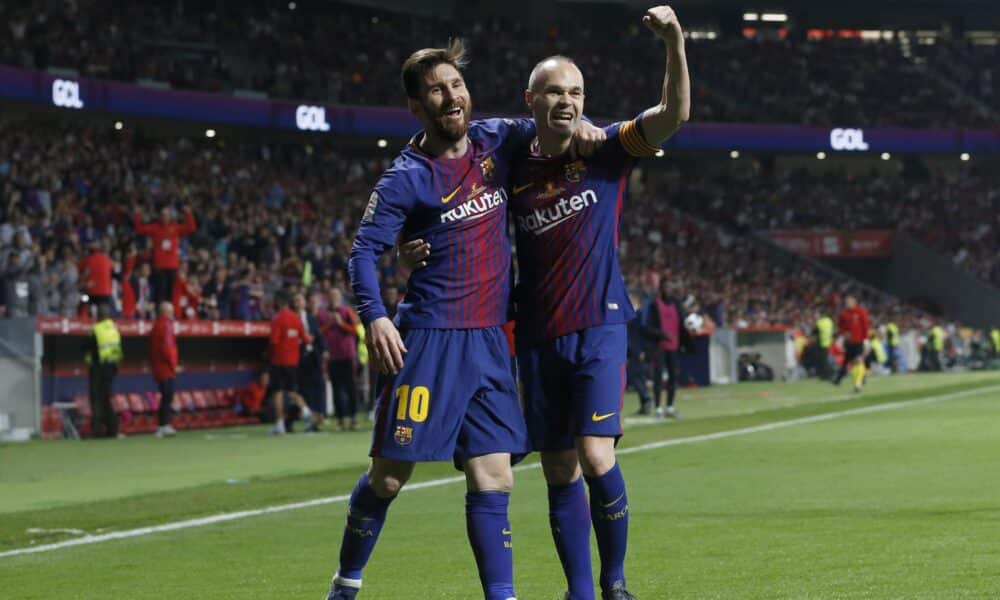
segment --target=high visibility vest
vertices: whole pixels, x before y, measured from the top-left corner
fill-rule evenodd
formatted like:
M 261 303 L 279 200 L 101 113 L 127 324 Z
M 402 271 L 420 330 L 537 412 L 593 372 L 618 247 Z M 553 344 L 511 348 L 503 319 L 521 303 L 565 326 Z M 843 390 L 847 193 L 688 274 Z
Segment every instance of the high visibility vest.
M 893 322 L 889 322 L 886 327 L 887 340 L 887 344 L 891 347 L 898 346 L 899 342 L 899 330 L 898 326 Z
M 887 359 L 887 355 L 884 347 L 881 340 L 877 338 L 873 338 L 871 341 L 871 348 L 874 354 L 876 361 L 880 364 L 884 364 Z
M 1000 329 L 993 329 L 990 335 L 994 351 L 998 354 L 1000 354 Z
M 306 261 L 303 270 L 302 279 L 302 283 L 303 287 L 307 288 L 311 286 L 313 278 L 313 269 L 311 261 Z
M 824 316 L 817 320 L 816 325 L 818 336 L 818 341 L 821 348 L 828 348 L 832 345 L 834 334 L 834 324 L 832 318 Z
M 933 350 L 939 352 L 943 351 L 944 347 L 944 334 L 943 329 L 939 326 L 934 326 L 931 331 L 931 341 Z
M 365 342 L 365 330 L 363 325 L 359 324 L 356 327 L 358 339 L 358 352 L 357 354 L 359 365 L 366 365 L 369 360 L 369 354 L 367 346 Z
M 96 338 L 98 349 L 98 358 L 101 363 L 119 363 L 123 356 L 120 334 L 111 319 L 105 319 L 95 324 L 92 330 L 93 334 Z

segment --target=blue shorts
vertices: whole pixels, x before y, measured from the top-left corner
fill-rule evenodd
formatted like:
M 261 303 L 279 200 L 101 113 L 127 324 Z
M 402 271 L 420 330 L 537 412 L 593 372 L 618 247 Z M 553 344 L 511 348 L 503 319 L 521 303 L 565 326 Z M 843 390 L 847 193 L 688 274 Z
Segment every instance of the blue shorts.
M 454 461 L 458 465 L 465 459 L 493 453 L 510 453 L 518 459 L 527 453 L 527 436 L 524 418 L 512 373 L 508 344 L 501 327 L 478 329 L 411 329 L 400 333 L 408 352 L 404 357 L 404 367 L 382 387 L 376 406 L 375 426 L 370 456 L 411 462 Z
M 577 436 L 619 437 L 623 434 L 621 413 L 626 380 L 627 331 L 625 324 L 597 326 L 549 340 L 528 348 L 518 348 L 517 357 L 523 389 L 528 430 L 532 451 L 559 451 L 573 448 Z

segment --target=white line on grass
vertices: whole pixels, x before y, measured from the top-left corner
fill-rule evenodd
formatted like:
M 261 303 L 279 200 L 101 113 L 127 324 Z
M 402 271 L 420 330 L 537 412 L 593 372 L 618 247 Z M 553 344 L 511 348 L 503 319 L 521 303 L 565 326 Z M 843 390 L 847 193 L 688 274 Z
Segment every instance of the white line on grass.
M 263 508 L 220 514 L 199 518 L 97 535 L 90 535 L 54 543 L 0 552 L 0 558 L 52 551 L 70 547 L 144 536 L 151 534 L 205 526 L 263 515 L 279 513 L 346 501 L 350 495 L 333 496 Z M 947 394 L 894 402 L 769 423 L 743 428 L 643 444 L 617 450 L 618 455 L 626 455 L 673 446 L 685 445 L 837 419 L 844 417 L 878 412 L 978 395 L 990 392 L 1000 392 L 1000 385 Z M 402 491 L 411 491 L 464 482 L 464 475 L 407 484 Z M 541 467 L 538 462 L 515 467 L 516 472 Z

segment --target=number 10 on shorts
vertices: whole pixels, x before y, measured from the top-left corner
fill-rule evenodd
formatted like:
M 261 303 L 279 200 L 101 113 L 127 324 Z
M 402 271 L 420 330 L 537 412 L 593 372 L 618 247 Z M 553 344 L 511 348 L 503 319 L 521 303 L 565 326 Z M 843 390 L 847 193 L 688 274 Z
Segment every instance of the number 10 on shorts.
M 399 386 L 396 391 L 397 406 L 396 421 L 405 421 L 408 416 L 411 421 L 419 423 L 424 422 L 428 416 L 429 406 L 429 389 L 424 386 L 416 386 L 411 389 L 409 384 Z

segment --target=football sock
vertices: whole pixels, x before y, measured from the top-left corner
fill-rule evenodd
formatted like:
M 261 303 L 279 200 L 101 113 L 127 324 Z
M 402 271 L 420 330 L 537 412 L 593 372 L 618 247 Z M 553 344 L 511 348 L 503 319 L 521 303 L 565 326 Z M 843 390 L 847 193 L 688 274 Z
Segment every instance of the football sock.
M 394 497 L 386 499 L 378 497 L 370 485 L 367 472 L 360 477 L 350 497 L 346 524 L 344 529 L 340 553 L 339 575 L 344 578 L 360 580 L 362 571 L 373 551 L 382 527 L 386 519 L 388 508 Z
M 468 537 L 474 553 L 484 593 L 485 600 L 507 600 L 514 597 L 512 544 L 510 525 L 508 517 L 509 493 L 496 491 L 466 493 L 466 517 Z
M 859 363 L 854 365 L 852 372 L 854 380 L 856 386 L 860 387 L 862 386 L 866 370 L 866 369 L 863 363 Z
M 556 547 L 567 581 L 571 598 L 575 600 L 590 600 L 594 598 L 590 545 L 591 518 L 583 478 L 579 478 L 575 481 L 565 485 L 549 486 L 548 491 L 550 526 Z
M 628 534 L 628 513 L 629 509 L 624 480 L 618 463 L 601 477 L 587 477 L 590 493 L 590 504 L 591 516 L 597 540 L 601 561 L 600 582 L 602 589 L 608 590 L 614 582 L 625 580 L 624 567 Z

